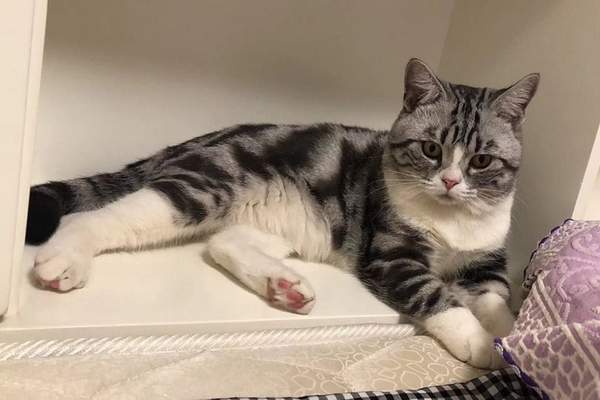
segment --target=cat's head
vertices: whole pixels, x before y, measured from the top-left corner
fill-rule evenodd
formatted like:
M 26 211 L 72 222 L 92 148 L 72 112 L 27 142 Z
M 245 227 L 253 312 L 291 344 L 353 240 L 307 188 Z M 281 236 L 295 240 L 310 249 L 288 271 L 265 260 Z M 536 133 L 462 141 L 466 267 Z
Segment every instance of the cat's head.
M 390 184 L 401 186 L 405 193 L 417 197 L 426 196 L 443 205 L 463 206 L 475 212 L 487 211 L 514 192 L 517 172 L 521 161 L 521 128 L 526 108 L 536 91 L 540 74 L 529 74 L 506 89 L 475 88 L 443 81 L 436 76 L 427 65 L 417 59 L 411 59 L 406 67 L 405 80 L 404 106 L 391 131 L 388 146 L 391 172 L 388 177 Z

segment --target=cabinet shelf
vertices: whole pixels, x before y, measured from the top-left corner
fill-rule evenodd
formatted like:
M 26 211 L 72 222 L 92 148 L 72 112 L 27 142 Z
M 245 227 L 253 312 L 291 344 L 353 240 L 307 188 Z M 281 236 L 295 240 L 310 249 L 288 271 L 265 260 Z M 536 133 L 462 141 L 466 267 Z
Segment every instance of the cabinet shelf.
M 178 247 L 131 253 L 118 253 L 102 255 L 94 260 L 92 275 L 86 287 L 65 294 L 36 289 L 25 277 L 31 268 L 35 248 L 27 248 L 23 265 L 24 282 L 19 293 L 19 309 L 16 315 L 6 317 L 0 325 L 0 342 L 18 338 L 51 338 L 138 335 L 147 334 L 170 334 L 192 332 L 220 332 L 243 331 L 276 328 L 299 328 L 316 326 L 370 323 L 398 323 L 399 315 L 374 298 L 354 276 L 327 265 L 302 263 L 296 270 L 308 279 L 316 292 L 317 302 L 310 315 L 298 315 L 272 308 L 261 299 L 241 286 L 217 267 L 207 264 L 201 256 L 205 244 L 197 243 Z

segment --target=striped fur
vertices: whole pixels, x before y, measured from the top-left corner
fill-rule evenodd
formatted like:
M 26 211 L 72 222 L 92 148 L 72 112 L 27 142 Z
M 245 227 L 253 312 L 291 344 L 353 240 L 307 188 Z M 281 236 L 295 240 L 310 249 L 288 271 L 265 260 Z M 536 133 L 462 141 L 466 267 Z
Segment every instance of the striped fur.
M 58 282 L 53 288 L 63 290 L 81 286 L 88 273 L 68 274 L 60 266 L 77 264 L 54 262 L 59 248 L 80 246 L 87 249 L 72 260 L 90 257 L 110 248 L 137 247 L 186 236 L 214 234 L 234 225 L 245 224 L 286 240 L 290 250 L 307 260 L 333 263 L 350 269 L 379 299 L 428 328 L 458 357 L 479 366 L 494 366 L 493 352 L 484 349 L 490 334 L 506 330 L 506 323 L 500 329 L 485 317 L 487 306 L 501 304 L 507 321 L 511 320 L 505 303 L 509 295 L 504 248 L 521 151 L 520 126 L 525 108 L 536 90 L 538 76 L 532 74 L 505 90 L 469 87 L 441 81 L 421 62 L 413 59 L 407 66 L 404 108 L 389 132 L 336 124 L 298 125 L 240 125 L 214 132 L 163 150 L 153 156 L 127 166 L 119 172 L 32 187 L 26 238 L 31 243 L 41 244 L 53 234 L 66 214 L 57 232 L 41 250 L 36 267 L 41 281 Z M 214 241 L 215 257 L 226 261 L 230 270 L 239 271 L 244 260 L 231 256 L 231 247 Z M 445 336 L 458 314 L 464 316 L 468 334 Z M 245 247 L 242 228 L 221 237 Z M 479 154 L 489 155 L 492 161 L 484 168 L 474 168 L 473 158 Z M 277 261 L 257 247 L 247 251 L 256 253 L 256 259 Z M 439 154 L 426 156 L 425 142 L 439 146 Z M 154 204 L 156 209 L 144 222 L 141 208 Z M 123 232 L 102 232 L 103 217 L 108 225 Z M 458 183 L 450 189 L 444 188 L 444 179 L 451 177 Z M 143 234 L 161 228 L 160 235 Z M 270 290 L 257 283 L 257 292 Z M 466 336 L 477 337 L 479 341 L 467 340 Z

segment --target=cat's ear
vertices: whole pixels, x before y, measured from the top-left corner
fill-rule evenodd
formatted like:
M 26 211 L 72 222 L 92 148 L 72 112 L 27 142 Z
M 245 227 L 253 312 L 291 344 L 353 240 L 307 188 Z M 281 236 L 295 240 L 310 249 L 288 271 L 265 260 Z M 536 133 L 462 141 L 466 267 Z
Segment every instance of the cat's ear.
M 414 58 L 407 63 L 405 74 L 404 110 L 409 113 L 419 106 L 437 101 L 441 97 L 446 95 L 445 89 L 439 80 L 428 66 L 421 60 Z
M 533 97 L 536 93 L 540 78 L 540 74 L 533 73 L 526 76 L 506 89 L 502 90 L 500 95 L 492 102 L 492 109 L 502 118 L 511 123 L 519 122 L 523 119 L 526 108 Z

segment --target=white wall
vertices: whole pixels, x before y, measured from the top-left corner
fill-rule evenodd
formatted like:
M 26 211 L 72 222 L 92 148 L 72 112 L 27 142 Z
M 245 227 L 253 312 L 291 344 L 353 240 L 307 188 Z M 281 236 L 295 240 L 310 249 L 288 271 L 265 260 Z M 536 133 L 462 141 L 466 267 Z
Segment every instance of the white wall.
M 39 118 L 34 161 L 34 183 L 114 169 L 129 161 L 149 154 L 161 148 L 230 124 L 242 122 L 300 122 L 333 121 L 388 129 L 401 106 L 404 63 L 412 56 L 418 56 L 438 66 L 453 5 L 453 1 L 380 1 L 343 0 L 315 1 L 267 0 L 254 1 L 214 0 L 209 1 L 119 0 L 88 1 L 52 0 L 49 5 Z
M 528 110 L 524 139 L 525 150 L 518 190 L 510 248 L 512 256 L 513 276 L 518 279 L 537 241 L 543 237 L 549 229 L 571 216 L 600 119 L 600 3 L 596 0 L 560 1 L 554 0 L 500 1 L 457 0 L 441 64 L 441 75 L 448 79 L 483 85 L 502 87 L 530 72 L 540 72 L 542 76 L 539 92 Z

